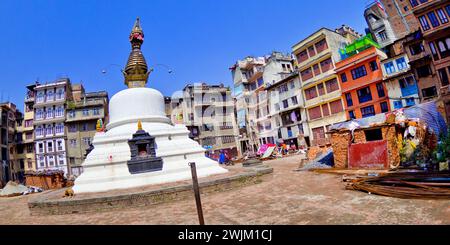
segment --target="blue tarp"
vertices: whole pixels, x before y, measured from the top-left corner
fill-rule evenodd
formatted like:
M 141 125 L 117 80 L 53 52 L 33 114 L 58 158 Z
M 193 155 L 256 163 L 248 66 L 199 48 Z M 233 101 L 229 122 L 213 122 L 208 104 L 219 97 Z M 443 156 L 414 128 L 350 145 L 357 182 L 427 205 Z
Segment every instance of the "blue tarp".
M 438 136 L 441 134 L 447 135 L 447 126 L 444 119 L 437 109 L 435 102 L 431 101 L 432 102 L 427 102 L 403 109 L 404 116 L 409 119 L 417 118 L 426 123 L 427 127 L 434 133 Z M 352 124 L 356 123 L 360 127 L 370 127 L 371 124 L 383 124 L 386 120 L 386 113 L 382 113 L 374 116 L 369 117 L 360 119 L 356 119 L 340 123 L 337 123 L 331 126 L 330 130 L 348 129 L 352 129 Z

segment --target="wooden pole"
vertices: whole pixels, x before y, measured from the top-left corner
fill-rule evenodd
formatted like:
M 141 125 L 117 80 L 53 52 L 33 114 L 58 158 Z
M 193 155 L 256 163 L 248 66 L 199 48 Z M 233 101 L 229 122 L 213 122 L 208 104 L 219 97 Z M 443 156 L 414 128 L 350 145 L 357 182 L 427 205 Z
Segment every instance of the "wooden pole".
M 191 167 L 191 171 L 193 183 L 193 188 L 195 196 L 197 211 L 200 225 L 205 225 L 204 220 L 203 214 L 199 187 L 197 175 L 196 166 L 195 162 L 190 162 L 189 165 Z

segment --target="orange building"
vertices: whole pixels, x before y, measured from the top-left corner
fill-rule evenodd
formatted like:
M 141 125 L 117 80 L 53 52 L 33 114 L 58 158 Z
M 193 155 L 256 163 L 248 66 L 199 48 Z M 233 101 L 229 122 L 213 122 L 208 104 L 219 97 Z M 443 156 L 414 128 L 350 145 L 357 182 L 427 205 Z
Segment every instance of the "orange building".
M 370 40 L 369 44 L 360 47 L 349 54 L 341 54 L 344 58 L 336 64 L 336 70 L 342 91 L 342 97 L 344 102 L 347 119 L 351 119 L 367 117 L 373 115 L 390 111 L 389 100 L 387 90 L 383 81 L 383 73 L 380 65 L 380 61 L 387 58 L 386 54 L 377 48 L 377 44 Z M 356 42 L 362 42 L 360 40 Z

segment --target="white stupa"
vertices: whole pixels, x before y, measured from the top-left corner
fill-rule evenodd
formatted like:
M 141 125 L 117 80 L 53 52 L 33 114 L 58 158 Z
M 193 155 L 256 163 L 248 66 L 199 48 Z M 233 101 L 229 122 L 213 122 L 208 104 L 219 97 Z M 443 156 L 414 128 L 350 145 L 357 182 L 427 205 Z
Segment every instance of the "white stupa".
M 158 90 L 145 87 L 150 73 L 140 48 L 144 40 L 144 36 L 138 17 L 130 35 L 132 49 L 124 72 L 125 82 L 128 88 L 116 94 L 111 98 L 109 107 L 110 121 L 105 132 L 98 132 L 93 139 L 94 148 L 88 155 L 83 165 L 84 171 L 76 180 L 73 189 L 75 193 L 98 192 L 120 189 L 124 189 L 155 184 L 191 179 L 191 172 L 188 162 L 196 162 L 198 178 L 216 174 L 226 173 L 228 171 L 220 166 L 217 162 L 205 157 L 205 150 L 195 141 L 188 137 L 189 132 L 185 125 L 172 125 L 169 118 L 165 114 L 164 97 Z M 155 138 L 156 148 L 156 156 L 162 158 L 163 162 L 162 170 L 135 174 L 130 173 L 127 163 L 131 158 L 130 146 L 128 142 L 138 130 L 138 121 L 142 121 L 142 129 Z

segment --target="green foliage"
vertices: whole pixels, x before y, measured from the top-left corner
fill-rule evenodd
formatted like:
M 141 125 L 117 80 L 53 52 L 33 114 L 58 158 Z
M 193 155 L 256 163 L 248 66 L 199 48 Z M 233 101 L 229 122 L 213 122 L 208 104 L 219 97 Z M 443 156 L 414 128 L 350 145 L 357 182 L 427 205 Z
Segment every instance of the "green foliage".
M 433 156 L 436 161 L 438 162 L 442 162 L 448 160 L 450 157 L 450 127 L 447 131 L 447 135 L 442 135 L 441 133 L 440 140 L 441 138 L 440 142 L 437 147 L 433 152 Z
M 76 105 L 74 101 L 68 101 L 67 104 L 68 109 L 72 110 L 75 109 Z

